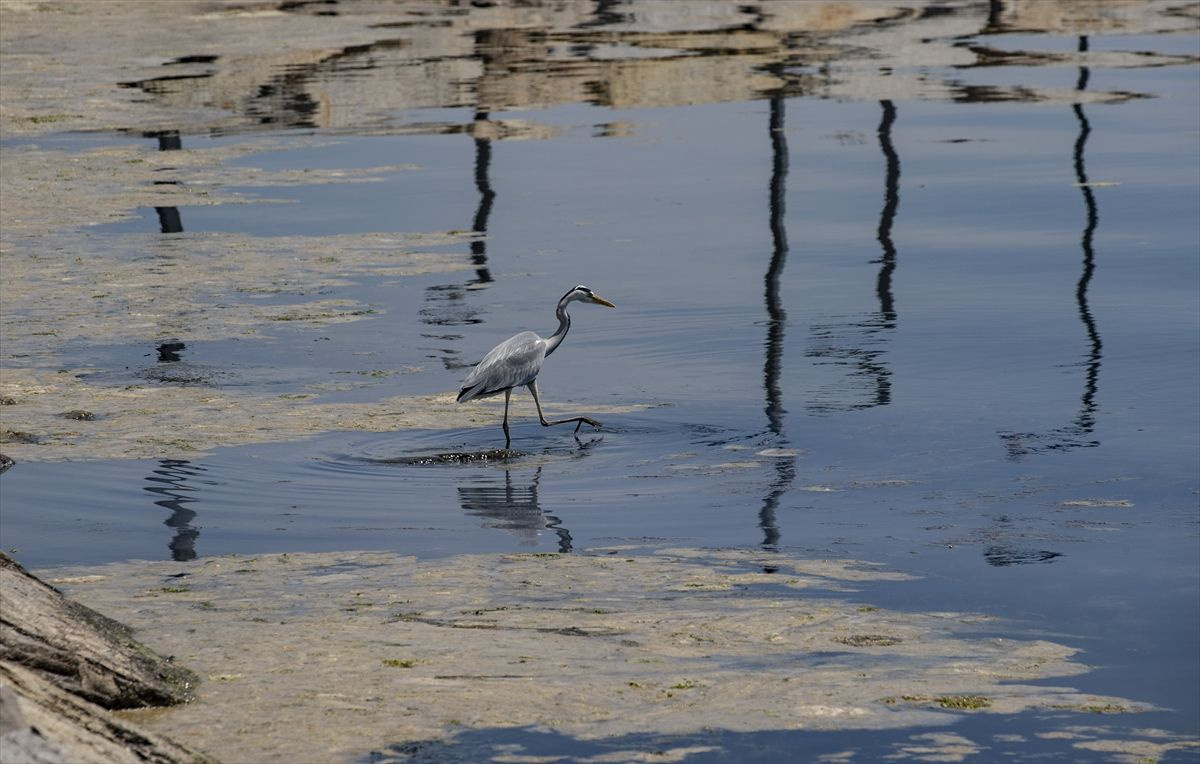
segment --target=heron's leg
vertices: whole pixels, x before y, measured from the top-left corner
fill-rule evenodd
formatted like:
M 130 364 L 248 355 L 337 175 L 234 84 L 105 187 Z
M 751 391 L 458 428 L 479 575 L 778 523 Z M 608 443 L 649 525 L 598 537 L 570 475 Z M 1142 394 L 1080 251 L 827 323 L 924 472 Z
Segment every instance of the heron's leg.
M 505 449 L 509 448 L 511 441 L 508 420 L 509 405 L 511 397 L 511 388 L 506 390 L 505 391 L 505 407 L 502 428 L 506 438 Z
M 600 422 L 591 418 L 582 416 L 569 418 L 560 420 L 547 420 L 544 415 L 540 406 L 540 402 L 536 386 L 536 381 L 527 384 L 527 386 L 535 402 L 541 424 L 544 426 L 548 426 L 565 423 L 577 422 L 576 432 L 583 423 L 596 427 L 602 426 Z

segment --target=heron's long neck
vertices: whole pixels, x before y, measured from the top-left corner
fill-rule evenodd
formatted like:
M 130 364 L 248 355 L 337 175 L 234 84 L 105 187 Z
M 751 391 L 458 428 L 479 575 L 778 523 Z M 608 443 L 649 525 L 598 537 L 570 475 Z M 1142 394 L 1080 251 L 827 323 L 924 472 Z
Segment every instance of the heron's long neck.
M 565 337 L 570 327 L 571 320 L 569 315 L 566 311 L 567 302 L 565 296 L 558 304 L 556 311 L 556 316 L 559 322 L 558 329 L 548 338 L 545 355 L 548 356 L 555 350 Z

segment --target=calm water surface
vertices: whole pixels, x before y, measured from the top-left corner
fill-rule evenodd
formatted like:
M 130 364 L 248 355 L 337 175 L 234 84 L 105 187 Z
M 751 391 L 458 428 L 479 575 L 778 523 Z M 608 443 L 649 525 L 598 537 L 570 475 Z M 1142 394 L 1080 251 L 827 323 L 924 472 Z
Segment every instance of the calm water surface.
M 332 434 L 297 443 L 231 448 L 188 460 L 21 464 L 2 477 L 4 543 L 28 566 L 280 551 L 378 549 L 428 556 L 487 551 L 564 551 L 614 544 L 754 547 L 880 561 L 922 576 L 920 582 L 874 586 L 862 595 L 889 607 L 978 611 L 1010 618 L 1011 636 L 1043 636 L 1080 647 L 1096 671 L 1071 681 L 1088 690 L 1154 703 L 1166 709 L 1120 722 L 1192 736 L 1200 733 L 1198 467 L 1200 460 L 1199 90 L 1195 65 L 1141 68 L 1061 66 L 989 67 L 955 73 L 977 89 L 1014 83 L 1047 90 L 1152 94 L 1111 103 L 999 100 L 855 100 L 791 95 L 650 109 L 576 103 L 482 115 L 469 108 L 407 109 L 393 116 L 402 125 L 469 125 L 482 119 L 523 120 L 554 128 L 548 140 L 486 140 L 456 131 L 368 135 L 316 130 L 321 143 L 238 160 L 265 168 L 345 168 L 412 163 L 377 183 L 238 190 L 295 203 L 186 208 L 95 231 L 181 236 L 224 230 L 262 236 L 473 229 L 487 236 L 459 253 L 470 270 L 383 284 L 361 279 L 330 294 L 370 303 L 379 317 L 322 329 L 323 342 L 285 327 L 270 342 L 185 342 L 177 361 L 218 366 L 285 391 L 340 374 L 420 367 L 327 400 L 450 391 L 485 350 L 520 329 L 551 332 L 556 298 L 580 282 L 618 304 L 615 312 L 575 305 L 571 335 L 540 376 L 545 397 L 586 414 L 596 404 L 636 407 L 604 419 L 600 431 L 542 430 L 526 394 L 515 395 L 514 459 L 503 463 L 424 465 L 410 457 L 500 447 L 500 425 L 478 430 Z M 993 47 L 1196 54 L 1195 36 L 1094 37 L 1014 35 L 989 38 Z M 70 363 L 114 370 L 156 362 L 149 347 L 76 347 Z M 1062 722 L 1051 717 L 969 723 L 1030 733 Z M 183 136 L 184 147 L 259 138 Z

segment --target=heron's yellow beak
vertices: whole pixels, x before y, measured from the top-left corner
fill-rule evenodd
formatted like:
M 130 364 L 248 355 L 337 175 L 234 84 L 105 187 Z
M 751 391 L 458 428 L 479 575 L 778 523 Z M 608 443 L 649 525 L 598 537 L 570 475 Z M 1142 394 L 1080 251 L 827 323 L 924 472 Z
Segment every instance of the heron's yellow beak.
M 592 296 L 592 301 L 596 304 L 602 305 L 606 307 L 613 308 L 617 307 L 612 303 L 594 294 Z

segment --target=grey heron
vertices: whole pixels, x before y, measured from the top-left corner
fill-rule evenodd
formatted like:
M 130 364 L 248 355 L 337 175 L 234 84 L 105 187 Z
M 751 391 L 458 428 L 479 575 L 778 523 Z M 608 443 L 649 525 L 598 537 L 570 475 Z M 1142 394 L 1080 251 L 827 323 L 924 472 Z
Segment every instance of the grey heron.
M 557 330 L 548 338 L 543 338 L 531 331 L 522 332 L 504 341 L 488 352 L 462 383 L 457 399 L 460 403 L 477 398 L 490 397 L 503 393 L 505 397 L 505 408 L 502 428 L 505 434 L 507 448 L 511 442 L 508 423 L 508 411 L 513 387 L 525 386 L 533 397 L 541 424 L 547 426 L 577 421 L 576 432 L 583 423 L 598 427 L 601 423 L 589 417 L 581 416 L 557 420 L 547 420 L 542 411 L 536 384 L 536 378 L 544 361 L 561 343 L 570 328 L 571 320 L 566 308 L 570 302 L 577 301 L 615 308 L 614 304 L 598 296 L 588 287 L 579 285 L 567 292 L 559 301 L 556 308 L 556 316 L 559 322 Z

